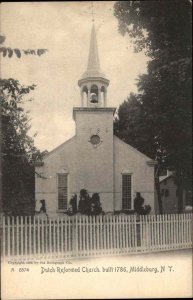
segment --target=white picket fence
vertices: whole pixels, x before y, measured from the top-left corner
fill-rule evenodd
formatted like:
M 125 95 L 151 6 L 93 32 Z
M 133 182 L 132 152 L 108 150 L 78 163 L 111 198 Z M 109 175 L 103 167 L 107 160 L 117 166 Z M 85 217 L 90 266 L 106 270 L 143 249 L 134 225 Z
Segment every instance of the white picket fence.
M 12 257 L 24 259 L 35 258 L 62 258 L 85 257 L 112 255 L 122 255 L 126 254 L 181 249 L 192 248 L 192 224 L 193 216 L 190 212 L 189 214 L 151 215 L 147 216 L 123 215 L 77 216 L 64 216 L 56 218 L 47 218 L 26 216 L 8 217 L 2 217 L 1 223 L 2 249 L 1 253 L 3 258 L 10 258 Z

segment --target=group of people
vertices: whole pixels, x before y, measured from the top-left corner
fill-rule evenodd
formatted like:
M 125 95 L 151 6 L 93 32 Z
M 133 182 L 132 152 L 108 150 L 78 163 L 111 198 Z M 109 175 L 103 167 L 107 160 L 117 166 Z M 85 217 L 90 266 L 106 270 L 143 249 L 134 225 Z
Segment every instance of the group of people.
M 97 215 L 101 213 L 102 213 L 102 209 L 100 201 L 100 198 L 98 193 L 94 193 L 91 198 L 87 191 L 88 190 L 82 189 L 80 192 L 80 198 L 77 209 L 77 196 L 76 194 L 71 198 L 70 203 L 70 207 L 72 214 L 77 214 L 75 213 L 80 212 L 81 214 L 90 215 Z
M 78 212 L 85 215 L 98 215 L 102 213 L 102 209 L 100 199 L 100 197 L 98 193 L 94 193 L 91 198 L 87 191 L 88 190 L 82 189 L 80 192 L 80 199 L 77 208 L 77 196 L 75 193 L 70 200 L 69 205 L 69 214 L 73 215 L 77 213 Z M 149 213 L 150 213 L 151 209 L 150 205 L 144 205 L 144 199 L 138 191 L 134 200 L 134 210 L 137 214 L 141 215 L 145 215 Z M 45 199 L 43 199 L 39 201 L 39 207 L 36 203 L 36 214 L 42 213 L 46 214 L 46 206 Z

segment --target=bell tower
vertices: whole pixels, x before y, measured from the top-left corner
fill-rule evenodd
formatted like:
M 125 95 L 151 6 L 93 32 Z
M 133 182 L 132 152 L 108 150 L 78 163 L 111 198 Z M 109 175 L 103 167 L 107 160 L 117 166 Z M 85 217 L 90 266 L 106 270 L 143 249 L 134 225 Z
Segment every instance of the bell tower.
M 79 88 L 80 86 L 81 100 L 81 107 L 96 108 L 103 108 L 107 106 L 107 88 L 109 84 L 109 81 L 101 71 L 100 68 L 100 64 L 99 60 L 97 43 L 95 26 L 93 22 L 91 33 L 89 53 L 87 68 L 87 69 L 83 74 L 81 78 L 78 82 Z
M 75 162 L 76 166 L 76 175 L 78 178 L 76 182 L 76 191 L 85 188 L 90 193 L 96 192 L 100 194 L 100 198 L 102 202 L 103 209 L 107 211 L 113 211 L 114 187 L 114 160 L 113 162 L 114 152 L 113 123 L 113 116 L 116 109 L 112 107 L 107 107 L 107 90 L 109 83 L 109 81 L 101 71 L 100 67 L 94 19 L 91 32 L 89 53 L 87 67 L 81 78 L 78 82 L 80 88 L 81 100 L 81 107 L 73 107 L 73 118 L 76 124 L 76 144 L 77 158 Z

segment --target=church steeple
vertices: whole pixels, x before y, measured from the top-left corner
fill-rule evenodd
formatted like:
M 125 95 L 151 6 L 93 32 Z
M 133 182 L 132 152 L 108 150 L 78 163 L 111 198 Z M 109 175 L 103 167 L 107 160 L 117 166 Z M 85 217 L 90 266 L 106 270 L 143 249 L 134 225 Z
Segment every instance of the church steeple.
M 96 35 L 95 25 L 93 23 L 91 34 L 90 44 L 89 55 L 87 69 L 87 74 L 94 75 L 98 75 L 98 74 L 100 70 L 100 65 L 98 53 L 98 49 Z
M 80 85 L 81 91 L 81 106 L 84 107 L 106 107 L 107 93 L 107 88 L 109 84 L 109 81 L 105 76 L 100 70 L 100 64 L 99 59 L 97 42 L 95 26 L 93 22 L 91 33 L 89 53 L 87 68 L 86 72 L 83 73 L 82 77 L 78 82 L 79 87 Z

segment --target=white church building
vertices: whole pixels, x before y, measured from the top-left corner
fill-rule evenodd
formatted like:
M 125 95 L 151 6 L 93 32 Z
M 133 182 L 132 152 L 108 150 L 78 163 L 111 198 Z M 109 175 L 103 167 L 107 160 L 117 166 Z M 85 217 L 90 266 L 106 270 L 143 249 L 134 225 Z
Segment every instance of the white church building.
M 145 204 L 149 204 L 154 212 L 154 168 L 155 162 L 118 138 L 113 133 L 113 119 L 116 108 L 108 107 L 107 96 L 109 81 L 101 71 L 99 61 L 95 28 L 93 24 L 91 34 L 89 55 L 87 69 L 78 82 L 81 98 L 80 107 L 73 107 L 73 116 L 76 126 L 76 135 L 47 154 L 44 158 L 42 162 L 36 163 L 35 196 L 37 201 L 45 199 L 47 211 L 48 215 L 54 215 L 66 212 L 69 206 L 69 202 L 73 194 L 77 194 L 77 199 L 79 202 L 80 189 L 86 189 L 90 196 L 94 193 L 99 193 L 103 211 L 108 212 L 113 212 L 123 210 L 133 209 L 133 202 L 137 191 L 140 192 L 142 196 L 145 200 Z

